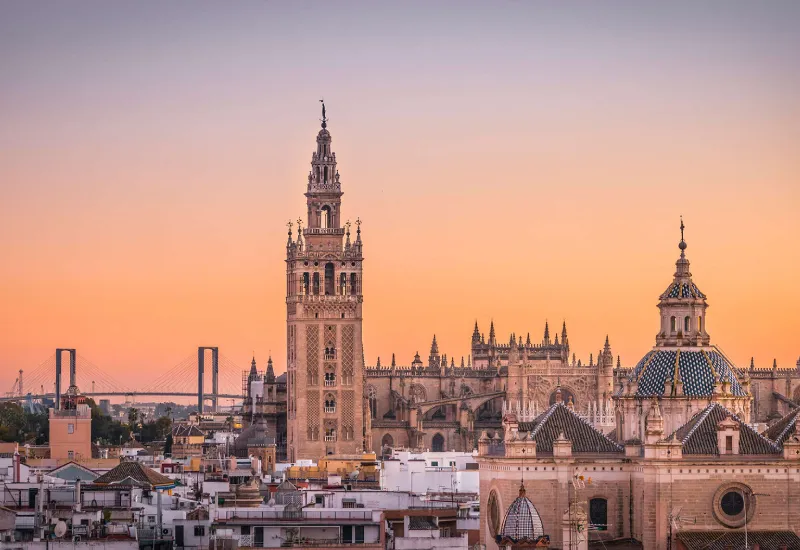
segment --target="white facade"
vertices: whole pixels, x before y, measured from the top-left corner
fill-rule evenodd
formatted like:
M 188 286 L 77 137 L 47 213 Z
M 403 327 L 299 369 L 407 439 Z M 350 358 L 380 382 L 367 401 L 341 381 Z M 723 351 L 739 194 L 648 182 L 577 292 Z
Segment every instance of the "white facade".
M 383 462 L 381 473 L 381 488 L 385 490 L 410 492 L 417 494 L 446 493 L 479 493 L 479 474 L 473 453 L 451 452 L 429 452 L 415 453 L 408 451 L 399 451 L 394 453 L 393 457 Z M 469 464 L 474 464 L 474 469 L 467 469 Z

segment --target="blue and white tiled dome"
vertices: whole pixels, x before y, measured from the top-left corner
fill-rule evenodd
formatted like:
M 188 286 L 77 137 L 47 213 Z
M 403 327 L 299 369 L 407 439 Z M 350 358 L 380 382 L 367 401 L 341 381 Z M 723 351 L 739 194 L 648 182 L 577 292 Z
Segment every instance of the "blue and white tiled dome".
M 709 397 L 713 394 L 714 386 L 722 382 L 728 382 L 730 393 L 735 396 L 747 396 L 738 378 L 743 374 L 714 346 L 700 348 L 682 348 L 674 349 L 654 348 L 641 359 L 629 376 L 629 381 L 637 383 L 636 397 L 662 397 L 669 382 L 674 384 L 680 381 L 683 385 L 683 394 L 687 397 Z
M 496 537 L 498 541 L 503 540 L 511 541 L 515 542 L 536 540 L 544 536 L 544 531 L 542 522 L 537 510 L 531 501 L 526 496 L 524 485 L 520 487 L 519 496 L 513 501 L 506 514 L 501 532 Z
M 686 282 L 677 280 L 672 283 L 662 295 L 662 299 L 667 298 L 680 298 L 701 299 L 705 299 L 706 295 L 700 291 L 698 287 L 691 281 Z

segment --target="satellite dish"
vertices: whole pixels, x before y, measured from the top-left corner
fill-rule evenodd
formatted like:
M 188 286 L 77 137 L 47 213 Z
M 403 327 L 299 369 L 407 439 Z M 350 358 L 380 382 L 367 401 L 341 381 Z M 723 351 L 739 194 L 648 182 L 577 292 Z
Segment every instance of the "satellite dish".
M 57 537 L 61 538 L 62 537 L 66 534 L 67 530 L 67 526 L 65 522 L 60 520 L 56 525 L 54 529 L 54 533 Z

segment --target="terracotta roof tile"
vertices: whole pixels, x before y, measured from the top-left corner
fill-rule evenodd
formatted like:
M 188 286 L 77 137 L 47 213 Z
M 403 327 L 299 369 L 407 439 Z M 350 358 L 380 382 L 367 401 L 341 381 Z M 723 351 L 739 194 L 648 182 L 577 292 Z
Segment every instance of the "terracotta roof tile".
M 174 481 L 147 467 L 136 461 L 123 461 L 117 466 L 94 481 L 95 484 L 117 484 L 129 480 L 139 485 L 154 487 L 170 486 L 174 485 Z

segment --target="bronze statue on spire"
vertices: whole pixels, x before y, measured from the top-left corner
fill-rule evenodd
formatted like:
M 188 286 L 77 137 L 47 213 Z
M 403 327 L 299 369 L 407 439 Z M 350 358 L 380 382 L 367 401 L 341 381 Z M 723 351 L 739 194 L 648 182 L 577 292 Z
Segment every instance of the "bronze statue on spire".
M 322 104 L 322 128 L 325 129 L 327 125 L 326 110 L 324 102 L 324 99 L 320 99 L 320 103 Z

